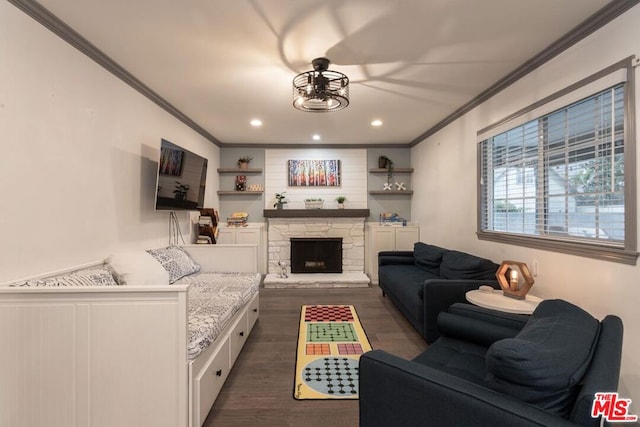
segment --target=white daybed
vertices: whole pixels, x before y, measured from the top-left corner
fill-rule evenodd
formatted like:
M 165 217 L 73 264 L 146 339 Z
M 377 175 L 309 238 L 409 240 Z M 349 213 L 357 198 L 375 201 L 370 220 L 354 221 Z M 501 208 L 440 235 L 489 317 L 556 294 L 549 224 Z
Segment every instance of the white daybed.
M 191 245 L 183 247 L 201 268 L 200 273 L 186 277 L 172 285 L 120 286 L 16 287 L 0 286 L 0 426 L 25 427 L 142 427 L 199 427 L 204 421 L 257 319 L 259 303 L 257 289 L 259 282 L 256 245 Z M 234 293 L 233 310 L 214 309 L 221 321 L 211 337 L 216 338 L 210 343 L 189 345 L 190 339 L 199 334 L 201 326 L 189 326 L 188 313 L 196 294 L 203 300 L 216 297 L 216 293 L 207 288 L 199 288 L 203 279 L 227 283 L 230 276 L 225 277 L 223 273 L 252 273 L 239 280 L 243 283 L 250 282 L 255 291 Z M 81 266 L 39 277 L 50 277 L 103 265 L 103 262 Z M 201 324 L 209 322 L 202 315 Z

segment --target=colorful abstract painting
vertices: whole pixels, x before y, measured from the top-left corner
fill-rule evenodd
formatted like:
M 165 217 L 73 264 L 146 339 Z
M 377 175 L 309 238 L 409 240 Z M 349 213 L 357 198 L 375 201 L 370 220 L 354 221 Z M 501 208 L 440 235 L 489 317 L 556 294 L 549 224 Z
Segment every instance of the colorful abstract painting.
M 288 160 L 288 185 L 292 187 L 307 186 L 341 186 L 341 160 Z

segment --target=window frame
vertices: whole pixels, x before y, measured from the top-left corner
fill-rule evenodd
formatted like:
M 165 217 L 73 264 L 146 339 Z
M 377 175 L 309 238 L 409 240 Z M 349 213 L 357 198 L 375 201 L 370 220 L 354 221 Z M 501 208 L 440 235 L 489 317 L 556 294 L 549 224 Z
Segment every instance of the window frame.
M 635 56 L 630 56 L 518 111 L 487 127 L 478 131 L 477 156 L 477 239 L 532 248 L 627 264 L 635 266 L 638 257 L 637 246 L 637 201 L 636 182 L 635 81 L 634 68 Z M 626 81 L 624 87 L 625 104 L 624 109 L 624 159 L 625 235 L 623 247 L 614 247 L 605 243 L 590 241 L 577 241 L 547 234 L 539 236 L 520 234 L 482 229 L 483 189 L 482 183 L 483 164 L 481 142 L 486 139 L 479 137 L 495 128 L 501 128 L 535 110 L 572 93 L 581 88 L 621 69 L 626 72 Z M 519 126 L 515 123 L 511 128 Z

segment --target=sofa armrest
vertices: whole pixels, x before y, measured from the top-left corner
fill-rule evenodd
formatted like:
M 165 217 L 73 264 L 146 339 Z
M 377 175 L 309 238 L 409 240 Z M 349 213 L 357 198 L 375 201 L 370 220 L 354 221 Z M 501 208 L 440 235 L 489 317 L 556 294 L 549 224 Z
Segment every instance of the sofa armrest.
M 361 427 L 382 427 L 397 425 L 408 427 L 429 425 L 442 426 L 477 426 L 498 425 L 521 426 L 576 426 L 571 422 L 524 402 L 421 364 L 402 359 L 380 350 L 376 350 L 361 355 L 359 371 L 359 407 Z
M 391 265 L 414 265 L 414 258 L 410 257 L 391 255 L 384 255 L 378 257 L 378 266 Z
M 462 303 L 466 302 L 465 294 L 469 291 L 477 289 L 481 285 L 488 285 L 500 290 L 500 287 L 497 281 L 477 280 L 428 279 L 423 283 L 423 303 L 424 337 L 429 344 L 433 342 L 440 336 L 437 326 L 437 318 L 439 313 L 447 310 L 455 303 Z
M 378 253 L 378 257 L 385 256 L 389 256 L 404 257 L 409 258 L 413 261 L 414 255 L 413 251 L 379 251 Z
M 494 342 L 508 338 L 513 338 L 519 333 L 526 322 L 518 323 L 509 321 L 497 316 L 493 318 L 487 316 L 483 319 L 474 318 L 458 314 L 454 314 L 449 311 L 439 313 L 437 321 L 438 329 L 441 336 L 446 336 L 468 342 L 472 342 L 487 347 L 491 346 Z M 466 304 L 456 304 L 461 306 Z
M 515 314 L 481 307 L 467 303 L 455 303 L 449 307 L 448 312 L 471 319 L 487 322 L 500 326 L 502 326 L 518 330 L 521 330 L 529 319 L 531 316 L 524 314 Z
M 414 256 L 414 252 L 410 250 L 384 250 L 378 252 L 378 255 L 391 255 L 409 257 L 413 258 Z

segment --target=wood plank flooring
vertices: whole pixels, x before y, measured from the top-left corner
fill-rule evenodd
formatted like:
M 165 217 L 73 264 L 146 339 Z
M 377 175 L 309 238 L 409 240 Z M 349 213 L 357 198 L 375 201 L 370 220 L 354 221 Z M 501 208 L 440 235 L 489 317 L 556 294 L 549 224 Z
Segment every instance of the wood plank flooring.
M 301 304 L 353 304 L 373 348 L 382 349 L 405 358 L 412 358 L 426 349 L 426 343 L 382 293 L 377 285 L 366 288 L 338 289 L 260 289 L 260 317 L 204 424 L 208 427 L 251 426 L 271 427 L 296 426 L 315 427 L 343 426 L 347 427 L 358 426 L 358 400 L 315 400 L 298 401 L 293 398 L 293 389 L 298 326 Z

